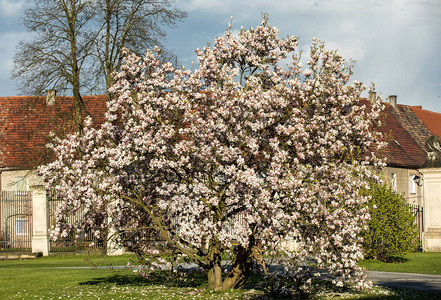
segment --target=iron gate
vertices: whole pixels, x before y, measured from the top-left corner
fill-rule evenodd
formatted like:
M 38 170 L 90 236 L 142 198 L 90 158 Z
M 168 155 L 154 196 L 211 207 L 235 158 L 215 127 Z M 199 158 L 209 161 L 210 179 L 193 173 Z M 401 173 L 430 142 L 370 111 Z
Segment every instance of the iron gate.
M 422 234 L 424 230 L 423 213 L 424 215 L 423 207 L 419 205 L 410 205 L 415 218 L 415 224 L 417 225 L 419 234 L 419 244 L 416 250 L 421 251 L 422 249 Z
M 0 198 L 0 252 L 32 252 L 32 192 L 12 191 L 2 191 Z

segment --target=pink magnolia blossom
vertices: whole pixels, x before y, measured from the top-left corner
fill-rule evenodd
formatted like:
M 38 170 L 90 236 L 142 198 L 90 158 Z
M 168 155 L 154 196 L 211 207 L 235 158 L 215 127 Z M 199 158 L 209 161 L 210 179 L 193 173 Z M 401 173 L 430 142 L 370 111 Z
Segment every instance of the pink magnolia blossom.
M 65 200 L 58 210 L 54 236 L 63 236 L 77 228 L 90 228 L 99 236 L 105 228 L 114 227 L 119 242 L 143 254 L 152 253 L 152 246 L 143 239 L 148 234 L 159 234 L 175 252 L 184 254 L 207 272 L 211 289 L 240 287 L 252 271 L 247 259 L 263 264 L 262 254 L 284 249 L 279 245 L 289 239 L 297 240 L 297 250 L 285 252 L 290 263 L 287 268 L 297 274 L 297 263 L 307 257 L 315 261 L 318 268 L 326 268 L 338 276 L 337 284 L 364 275 L 357 263 L 363 256 L 359 234 L 369 217 L 365 205 L 368 198 L 359 193 L 375 175 L 375 170 L 367 165 L 381 164 L 370 151 L 373 145 L 378 145 L 379 134 L 373 130 L 382 108 L 380 103 L 368 108 L 360 104 L 359 96 L 365 87 L 359 82 L 350 83 L 351 68 L 337 52 L 327 50 L 322 42 L 314 38 L 307 70 L 301 65 L 297 37 L 277 38 L 278 30 L 265 21 L 259 26 L 233 35 L 230 28 L 210 46 L 197 51 L 198 67 L 194 70 L 176 69 L 169 63 L 162 63 L 157 48 L 141 57 L 124 49 L 124 62 L 119 73 L 114 75 L 115 84 L 110 90 L 112 96 L 107 105 L 106 122 L 96 130 L 87 119 L 83 137 L 74 134 L 63 140 L 55 140 L 52 147 L 57 155 L 56 160 L 40 169 L 49 189 L 57 191 Z M 233 256 L 233 268 L 222 283 L 221 254 L 228 252 Z M 81 224 L 67 223 L 63 216 L 82 207 L 86 212 Z M 285 68 L 278 63 L 292 57 L 291 63 Z

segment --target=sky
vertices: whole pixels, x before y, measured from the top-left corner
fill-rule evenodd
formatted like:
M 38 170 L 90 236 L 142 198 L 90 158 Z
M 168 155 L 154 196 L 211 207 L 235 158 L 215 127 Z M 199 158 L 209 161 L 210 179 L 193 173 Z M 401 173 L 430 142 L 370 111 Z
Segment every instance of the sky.
M 263 13 L 269 13 L 269 23 L 280 30 L 280 36 L 294 35 L 300 38 L 299 48 L 307 54 L 313 37 L 323 40 L 329 49 L 336 49 L 347 60 L 352 59 L 356 61 L 352 79 L 361 81 L 368 86 L 374 82 L 378 94 L 385 98 L 390 95 L 398 95 L 398 104 L 421 105 L 425 109 L 441 113 L 441 0 L 221 0 L 176 0 L 175 5 L 188 12 L 188 17 L 178 24 L 175 28 L 167 29 L 166 47 L 173 50 L 178 58 L 178 62 L 188 68 L 196 61 L 194 50 L 205 46 L 223 34 L 233 16 L 233 31 L 238 32 L 242 26 L 246 28 L 259 26 Z M 25 6 L 25 0 L 0 0 L 0 96 L 10 96 L 19 95 L 16 82 L 10 78 L 15 50 L 19 41 L 33 36 L 21 24 Z

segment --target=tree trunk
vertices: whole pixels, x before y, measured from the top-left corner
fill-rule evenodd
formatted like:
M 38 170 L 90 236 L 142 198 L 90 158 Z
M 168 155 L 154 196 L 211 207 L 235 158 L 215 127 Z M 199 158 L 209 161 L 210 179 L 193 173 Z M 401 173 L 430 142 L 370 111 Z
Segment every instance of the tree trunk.
M 208 280 L 208 288 L 214 290 L 219 291 L 217 290 L 222 290 L 222 272 L 221 263 L 220 246 L 220 242 L 215 239 L 210 240 L 208 253 L 209 265 L 206 269 Z
M 245 284 L 252 272 L 253 265 L 252 252 L 249 248 L 245 248 L 241 246 L 238 246 L 237 252 L 230 271 L 224 281 L 222 285 L 222 290 L 232 289 L 236 289 L 241 288 Z
M 83 103 L 81 95 L 79 91 L 79 88 L 74 87 L 74 98 L 73 102 L 74 108 L 74 118 L 77 130 L 80 136 L 83 136 L 83 113 L 84 103 Z
M 106 91 L 107 101 L 111 100 L 110 99 L 109 89 L 113 84 L 112 72 L 114 71 L 112 63 L 113 59 L 113 53 L 110 49 L 111 43 L 110 39 L 111 37 L 111 27 L 112 15 L 114 11 L 114 4 L 111 0 L 107 0 L 106 3 L 105 19 L 106 29 L 106 37 L 105 48 L 104 61 L 100 63 L 104 64 L 104 72 L 106 83 Z
M 72 87 L 74 99 L 73 100 L 75 125 L 80 136 L 83 136 L 83 113 L 85 112 L 85 108 L 80 92 L 80 68 L 81 64 L 79 64 L 77 41 L 78 35 L 78 29 L 76 24 L 78 23 L 77 15 L 81 9 L 75 2 L 70 2 L 70 8 L 69 3 L 65 3 L 65 8 L 66 18 L 68 22 L 68 32 L 71 49 L 70 50 L 70 65 L 72 69 L 71 71 L 72 73 L 70 80 Z
M 233 261 L 232 268 L 223 282 L 223 290 L 230 289 L 237 289 L 242 287 L 246 282 L 251 274 L 252 274 L 254 262 L 261 265 L 263 269 L 265 274 L 267 274 L 268 270 L 262 254 L 261 248 L 257 245 L 257 241 L 255 240 L 254 236 L 250 236 L 249 243 L 247 248 L 240 246 L 237 247 L 235 260 Z

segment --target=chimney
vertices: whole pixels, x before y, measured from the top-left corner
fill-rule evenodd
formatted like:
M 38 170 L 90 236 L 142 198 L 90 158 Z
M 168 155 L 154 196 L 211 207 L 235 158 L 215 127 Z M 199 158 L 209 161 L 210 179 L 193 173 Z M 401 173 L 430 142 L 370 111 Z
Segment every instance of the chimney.
M 47 90 L 46 93 L 46 104 L 49 106 L 54 105 L 56 100 L 56 91 L 54 90 Z
M 368 100 L 373 104 L 377 101 L 376 92 L 372 91 L 369 91 L 369 95 Z
M 397 96 L 395 95 L 390 95 L 389 98 L 389 102 L 392 107 L 397 108 Z

